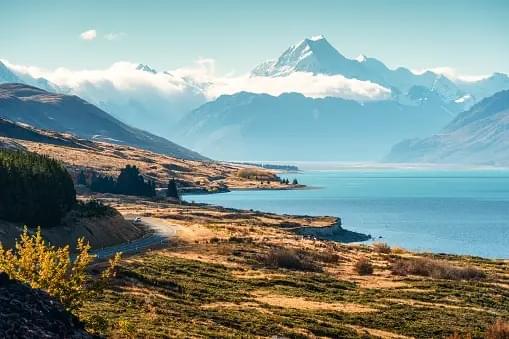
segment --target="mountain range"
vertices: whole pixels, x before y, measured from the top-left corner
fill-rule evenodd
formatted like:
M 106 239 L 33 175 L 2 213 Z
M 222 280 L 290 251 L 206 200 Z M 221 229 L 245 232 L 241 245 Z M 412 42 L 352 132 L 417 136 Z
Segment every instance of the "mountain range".
M 388 152 L 393 144 L 405 138 L 417 135 L 426 136 L 437 130 L 451 120 L 454 113 L 447 109 L 438 98 L 425 88 L 421 88 L 420 95 L 429 95 L 427 99 L 415 105 L 405 106 L 395 101 L 387 101 L 360 103 L 356 101 L 330 97 L 312 99 L 296 93 L 283 94 L 279 96 L 243 92 L 232 95 L 225 95 L 194 110 L 181 121 L 176 130 L 176 140 L 214 158 L 236 160 L 323 160 L 366 161 L 380 158 Z
M 340 85 L 353 87 L 374 84 L 391 94 L 375 100 L 345 100 L 341 91 L 330 91 L 331 97 L 320 96 L 306 97 L 298 93 L 268 95 L 260 92 L 250 93 L 240 90 L 235 94 L 219 95 L 210 101 L 209 89 L 228 80 L 196 77 L 189 73 L 159 71 L 145 64 L 134 65 L 116 64 L 107 71 L 115 77 L 97 82 L 81 80 L 55 84 L 44 78 L 36 77 L 0 63 L 0 83 L 13 82 L 23 83 L 61 94 L 77 94 L 115 117 L 116 124 L 122 122 L 166 137 L 206 155 L 221 159 L 264 160 L 270 159 L 315 160 L 361 160 L 374 161 L 382 159 L 394 144 L 404 139 L 421 138 L 437 133 L 455 118 L 458 113 L 466 111 L 483 99 L 503 90 L 509 89 L 509 76 L 500 72 L 480 79 L 450 78 L 432 71 L 417 73 L 405 67 L 391 68 L 378 59 L 362 55 L 356 58 L 348 58 L 335 49 L 323 35 L 305 39 L 286 49 L 279 57 L 262 63 L 255 67 L 247 77 L 247 81 L 260 82 L 270 87 L 285 81 L 292 81 L 292 76 L 305 74 L 335 81 L 350 79 L 355 82 L 345 82 Z M 127 126 L 120 130 L 130 129 L 131 134 L 139 134 L 135 143 L 154 142 L 155 135 L 139 137 L 140 131 Z M 94 133 L 90 130 L 82 135 L 126 140 L 104 133 Z M 116 86 L 117 77 L 128 77 L 129 86 Z M 47 118 L 45 126 L 64 128 L 55 121 L 51 124 Z M 174 152 L 176 146 L 164 146 L 165 152 Z M 157 138 L 159 146 L 166 143 Z
M 0 117 L 15 122 L 29 125 L 34 127 L 73 134 L 82 138 L 134 146 L 184 159 L 206 159 L 202 156 L 165 139 L 139 129 L 131 127 L 119 121 L 104 111 L 76 96 L 52 93 L 32 86 L 16 83 L 0 84 Z
M 349 59 L 336 50 L 322 35 L 311 38 L 307 38 L 285 50 L 277 59 L 267 61 L 255 67 L 251 73 L 252 76 L 266 76 L 275 77 L 286 76 L 296 72 L 309 72 L 315 74 L 340 75 L 351 78 L 373 82 L 389 88 L 393 93 L 393 97 L 406 93 L 414 86 L 423 86 L 438 94 L 446 101 L 457 100 L 469 94 L 472 98 L 468 103 L 480 100 L 503 89 L 509 88 L 509 78 L 506 74 L 496 73 L 487 78 L 469 82 L 458 80 L 454 81 L 443 75 L 428 71 L 418 74 L 404 67 L 393 69 L 388 68 L 383 62 L 378 59 L 361 55 L 355 59 Z
M 391 99 L 367 102 L 358 102 L 335 98 L 308 98 L 298 94 L 284 94 L 276 97 L 264 94 L 245 93 L 223 96 L 192 111 L 177 126 L 175 137 L 180 143 L 216 158 L 230 159 L 375 161 L 380 160 L 386 155 L 394 144 L 404 139 L 428 136 L 437 132 L 455 118 L 457 114 L 469 108 L 478 100 L 509 87 L 509 79 L 506 74 L 497 73 L 487 78 L 469 82 L 449 79 L 443 75 L 428 71 L 417 74 L 406 68 L 391 69 L 377 59 L 364 56 L 354 59 L 349 59 L 336 50 L 323 36 L 306 39 L 290 47 L 276 59 L 265 62 L 255 67 L 249 76 L 254 77 L 284 78 L 301 71 L 317 75 L 341 76 L 379 84 L 391 90 Z
M 485 99 L 475 105 L 469 110 L 460 114 L 437 134 L 426 138 L 405 140 L 394 146 L 385 160 L 395 162 L 447 163 L 482 164 L 500 165 L 505 166 L 509 165 L 509 91 L 505 90 Z

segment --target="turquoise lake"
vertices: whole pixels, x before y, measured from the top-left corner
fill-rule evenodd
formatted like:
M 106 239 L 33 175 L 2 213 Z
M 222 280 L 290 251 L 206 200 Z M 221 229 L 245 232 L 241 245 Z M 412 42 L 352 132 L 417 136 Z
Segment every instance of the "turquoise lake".
M 311 187 L 303 190 L 255 191 L 235 191 L 227 193 L 206 195 L 186 195 L 185 200 L 212 204 L 235 208 L 303 215 L 329 215 L 341 217 L 344 228 L 372 235 L 375 240 L 417 251 L 430 251 L 444 253 L 466 254 L 494 258 L 509 258 L 509 170 L 406 170 L 386 169 L 382 170 L 349 170 L 309 171 L 280 175 L 290 179 L 297 178 L 299 182 Z

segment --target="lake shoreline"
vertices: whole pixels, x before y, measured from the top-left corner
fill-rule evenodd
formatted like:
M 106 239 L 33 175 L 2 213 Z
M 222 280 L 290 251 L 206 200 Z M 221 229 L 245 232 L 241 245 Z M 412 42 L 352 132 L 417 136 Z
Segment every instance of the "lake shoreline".
M 232 190 L 228 195 L 186 196 L 187 200 L 247 210 L 257 210 L 280 214 L 340 216 L 346 228 L 351 231 L 372 236 L 370 240 L 383 242 L 417 252 L 447 253 L 487 258 L 509 258 L 508 251 L 502 240 L 508 236 L 509 224 L 506 211 L 509 206 L 509 196 L 503 192 L 509 191 L 509 171 L 448 171 L 446 175 L 441 171 L 390 171 L 305 171 L 297 176 L 300 183 L 307 184 L 305 189 L 271 191 L 253 189 Z

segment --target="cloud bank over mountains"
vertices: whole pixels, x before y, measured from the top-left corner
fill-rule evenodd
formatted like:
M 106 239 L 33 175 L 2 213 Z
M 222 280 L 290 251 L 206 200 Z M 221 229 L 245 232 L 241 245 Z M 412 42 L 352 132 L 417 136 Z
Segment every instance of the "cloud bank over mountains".
M 46 69 L 30 65 L 20 65 L 3 60 L 4 68 L 0 65 L 0 82 L 11 82 L 15 79 L 46 90 L 67 94 L 75 94 L 98 106 L 126 123 L 144 128 L 162 136 L 171 136 L 170 128 L 187 113 L 205 103 L 215 100 L 221 96 L 244 92 L 276 96 L 293 92 L 315 99 L 329 97 L 354 100 L 364 104 L 375 101 L 395 100 L 405 105 L 417 105 L 438 95 L 446 107 L 457 104 L 467 108 L 481 99 L 509 86 L 509 77 L 504 74 L 495 74 L 488 77 L 467 77 L 460 75 L 452 68 L 442 67 L 431 70 L 416 71 L 401 67 L 392 70 L 379 60 L 364 56 L 354 59 L 346 58 L 321 35 L 303 40 L 287 48 L 278 58 L 261 63 L 248 74 L 217 74 L 214 59 L 201 59 L 188 66 L 172 70 L 156 70 L 148 65 L 124 61 L 119 61 L 104 69 L 73 70 L 68 68 Z M 90 30 L 83 33 L 83 38 L 94 39 L 99 36 L 97 31 Z M 125 33 L 112 33 L 103 37 L 108 40 L 120 39 Z
M 271 77 L 243 75 L 232 75 L 220 76 L 215 73 L 215 61 L 211 59 L 200 59 L 190 66 L 168 71 L 160 72 L 155 71 L 148 66 L 124 61 L 117 62 L 105 69 L 87 70 L 72 70 L 65 68 L 59 68 L 52 70 L 47 70 L 33 66 L 20 65 L 14 64 L 6 60 L 2 60 L 9 68 L 17 72 L 29 75 L 35 78 L 44 78 L 61 88 L 77 91 L 78 94 L 86 87 L 91 85 L 102 86 L 108 85 L 121 90 L 134 90 L 148 87 L 168 95 L 177 96 L 190 89 L 201 92 L 208 100 L 212 100 L 223 94 L 231 94 L 243 91 L 276 95 L 289 92 L 297 92 L 309 97 L 317 98 L 330 96 L 351 99 L 360 101 L 383 100 L 390 96 L 390 90 L 380 85 L 371 82 L 345 78 L 341 75 L 334 75 L 314 74 L 307 72 L 296 72 L 284 77 L 275 78 Z
M 157 71 L 146 65 L 124 61 L 116 62 L 106 69 L 84 70 L 72 70 L 64 67 L 50 70 L 28 65 L 18 65 L 5 60 L 0 60 L 21 78 L 45 79 L 49 81 L 49 89 L 61 93 L 77 95 L 95 104 L 126 122 L 135 125 L 139 124 L 139 119 L 146 119 L 150 121 L 144 127 L 149 127 L 153 131 L 164 135 L 168 132 L 165 124 L 174 123 L 186 113 L 204 103 L 215 99 L 224 94 L 232 94 L 240 92 L 265 93 L 275 95 L 291 92 L 296 92 L 312 98 L 337 97 L 362 101 L 384 100 L 390 98 L 391 90 L 372 82 L 346 78 L 341 75 L 314 74 L 306 72 L 296 72 L 285 77 L 271 77 L 243 75 L 217 75 L 215 68 L 215 61 L 211 59 L 201 59 L 189 66 L 167 71 Z

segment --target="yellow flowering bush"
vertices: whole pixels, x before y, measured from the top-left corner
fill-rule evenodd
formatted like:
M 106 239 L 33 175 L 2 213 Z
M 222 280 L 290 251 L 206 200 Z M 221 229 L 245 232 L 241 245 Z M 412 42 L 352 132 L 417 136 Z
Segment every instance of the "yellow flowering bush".
M 92 291 L 90 275 L 87 271 L 87 267 L 93 262 L 94 256 L 89 253 L 90 247 L 83 237 L 77 240 L 77 255 L 72 261 L 68 245 L 58 248 L 45 243 L 39 227 L 34 235 L 30 235 L 26 227 L 16 243 L 15 250 L 11 249 L 6 250 L 0 242 L 0 271 L 4 271 L 13 279 L 18 280 L 32 287 L 44 290 L 61 301 L 71 311 L 80 307 L 88 293 Z M 110 265 L 101 275 L 102 281 L 114 276 L 116 266 L 120 259 L 120 253 L 117 253 L 114 258 L 110 260 Z

